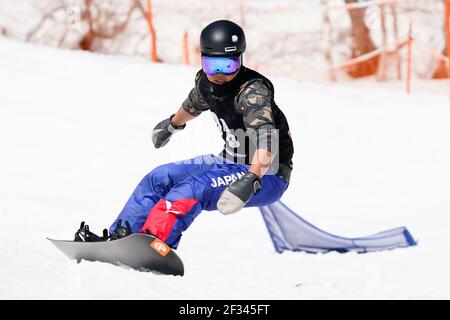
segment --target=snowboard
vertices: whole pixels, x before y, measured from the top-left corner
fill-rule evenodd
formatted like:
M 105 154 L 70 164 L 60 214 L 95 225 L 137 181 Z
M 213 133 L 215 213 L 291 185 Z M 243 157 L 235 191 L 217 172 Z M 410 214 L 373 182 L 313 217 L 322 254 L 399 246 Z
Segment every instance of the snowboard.
M 136 233 L 121 239 L 111 241 L 89 242 L 79 242 L 46 238 L 67 256 L 71 259 L 75 259 L 79 263 L 83 260 L 104 262 L 116 265 L 129 267 L 136 270 L 168 275 L 184 275 L 184 268 L 183 263 L 174 250 L 162 241 L 153 236 L 146 234 Z

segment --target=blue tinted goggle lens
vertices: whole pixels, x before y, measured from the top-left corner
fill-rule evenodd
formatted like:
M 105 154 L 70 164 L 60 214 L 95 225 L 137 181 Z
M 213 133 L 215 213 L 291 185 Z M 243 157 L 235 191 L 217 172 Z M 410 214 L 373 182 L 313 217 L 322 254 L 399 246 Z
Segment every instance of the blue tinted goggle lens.
M 202 67 L 204 72 L 209 75 L 214 75 L 218 73 L 221 73 L 225 75 L 231 75 L 237 72 L 241 64 L 240 57 L 218 57 L 202 56 Z

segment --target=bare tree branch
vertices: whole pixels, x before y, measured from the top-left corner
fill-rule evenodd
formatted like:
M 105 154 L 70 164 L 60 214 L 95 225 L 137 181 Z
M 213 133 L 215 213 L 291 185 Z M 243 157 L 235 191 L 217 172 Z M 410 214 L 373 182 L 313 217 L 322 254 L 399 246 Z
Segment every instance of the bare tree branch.
M 40 29 L 48 19 L 54 15 L 54 14 L 60 10 L 64 9 L 65 7 L 64 5 L 53 8 L 51 11 L 50 11 L 45 14 L 44 15 L 41 19 L 39 23 L 30 31 L 26 37 L 26 41 L 31 41 L 31 40 L 34 36 Z

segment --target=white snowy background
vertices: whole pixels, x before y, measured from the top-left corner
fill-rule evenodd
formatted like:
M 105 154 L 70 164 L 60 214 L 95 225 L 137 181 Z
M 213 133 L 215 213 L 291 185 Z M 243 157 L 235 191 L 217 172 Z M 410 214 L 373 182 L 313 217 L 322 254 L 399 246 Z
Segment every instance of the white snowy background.
M 164 148 L 157 150 L 153 148 L 150 137 L 154 125 L 175 111 L 193 86 L 196 70 L 190 67 L 149 63 L 143 60 L 64 50 L 0 39 L 0 298 L 5 299 L 298 299 L 413 299 L 450 298 L 450 103 L 447 94 L 434 93 L 430 90 L 417 90 L 410 96 L 394 88 L 374 88 L 370 83 L 353 88 L 336 85 L 321 85 L 274 77 L 277 103 L 288 117 L 295 145 L 294 168 L 291 185 L 283 198 L 284 202 L 303 217 L 327 231 L 344 236 L 362 236 L 405 224 L 419 243 L 417 247 L 370 254 L 310 254 L 286 252 L 281 255 L 275 252 L 258 209 L 250 208 L 231 216 L 223 216 L 217 212 L 203 212 L 184 235 L 178 251 L 185 264 L 185 277 L 164 276 L 139 272 L 102 263 L 83 262 L 79 264 L 66 258 L 45 237 L 71 239 L 82 220 L 86 220 L 92 230 L 99 233 L 112 222 L 141 178 L 157 165 L 206 153 L 218 153 L 222 144 L 211 114 L 205 113 L 193 121 Z M 433 82 L 445 89 L 448 82 Z M 417 89 L 424 88 L 417 80 L 414 84 Z

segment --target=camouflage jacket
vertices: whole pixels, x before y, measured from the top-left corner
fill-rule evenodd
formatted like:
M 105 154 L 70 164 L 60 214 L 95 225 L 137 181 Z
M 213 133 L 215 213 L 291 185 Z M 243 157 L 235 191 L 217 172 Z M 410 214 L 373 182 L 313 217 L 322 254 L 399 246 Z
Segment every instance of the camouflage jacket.
M 196 117 L 204 111 L 210 110 L 222 135 L 225 145 L 221 155 L 237 163 L 251 164 L 254 151 L 260 148 L 267 149 L 275 155 L 274 162 L 283 164 L 292 168 L 293 145 L 290 134 L 287 119 L 274 101 L 274 89 L 272 83 L 266 78 L 255 71 L 242 66 L 237 76 L 231 81 L 223 85 L 216 85 L 208 81 L 205 73 L 201 70 L 196 74 L 195 85 L 183 103 L 183 110 Z

